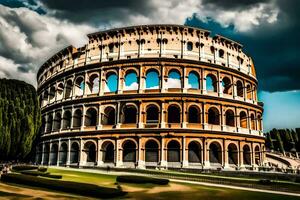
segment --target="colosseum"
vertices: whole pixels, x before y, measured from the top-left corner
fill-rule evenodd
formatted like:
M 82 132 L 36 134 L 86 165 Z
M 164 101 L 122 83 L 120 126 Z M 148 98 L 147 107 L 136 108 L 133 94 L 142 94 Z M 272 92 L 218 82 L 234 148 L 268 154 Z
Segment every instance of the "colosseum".
M 265 141 L 262 124 L 263 104 L 257 100 L 257 80 L 252 59 L 243 53 L 241 44 L 219 35 L 211 36 L 210 31 L 181 25 L 142 25 L 101 31 L 87 35 L 89 43 L 79 48 L 69 46 L 56 53 L 41 66 L 37 74 L 38 90 L 41 105 L 42 119 L 42 130 L 41 141 L 37 147 L 36 162 L 43 165 L 91 167 L 116 167 L 157 168 L 161 169 L 178 168 L 233 170 L 256 170 L 264 163 L 265 153 Z

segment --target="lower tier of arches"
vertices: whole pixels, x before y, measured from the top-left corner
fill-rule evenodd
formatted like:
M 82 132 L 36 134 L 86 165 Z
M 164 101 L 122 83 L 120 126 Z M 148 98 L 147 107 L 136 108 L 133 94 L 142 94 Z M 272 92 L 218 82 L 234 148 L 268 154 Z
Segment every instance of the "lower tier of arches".
M 265 156 L 265 148 L 264 139 L 258 138 L 253 138 L 222 136 L 213 135 L 213 137 L 201 136 L 190 136 L 168 135 L 170 134 L 155 136 L 127 136 L 122 133 L 122 136 L 98 137 L 61 138 L 57 139 L 46 140 L 42 142 L 37 146 L 36 163 L 44 165 L 71 166 L 94 166 L 103 167 L 107 166 L 116 167 L 126 167 L 145 168 L 149 167 L 170 168 L 229 169 L 227 170 L 250 169 L 256 169 L 264 164 Z

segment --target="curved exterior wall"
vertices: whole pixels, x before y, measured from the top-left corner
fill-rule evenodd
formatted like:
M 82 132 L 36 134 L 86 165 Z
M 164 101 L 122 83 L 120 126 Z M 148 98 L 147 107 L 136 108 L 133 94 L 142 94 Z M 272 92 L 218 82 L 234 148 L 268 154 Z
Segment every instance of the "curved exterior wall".
M 262 130 L 262 104 L 257 101 L 257 82 L 254 66 L 251 58 L 243 53 L 241 45 L 219 35 L 211 37 L 208 31 L 184 26 L 172 25 L 147 25 L 109 30 L 88 35 L 89 41 L 84 47 L 76 48 L 70 46 L 62 50 L 52 57 L 40 68 L 37 77 L 43 120 L 43 128 L 42 141 L 37 148 L 37 162 L 46 165 L 114 166 L 118 167 L 207 168 L 240 169 L 255 169 L 263 163 L 265 145 Z M 128 74 L 135 74 L 137 82 L 129 87 L 124 83 Z M 153 88 L 146 83 L 151 79 L 150 72 L 158 76 L 158 85 Z M 115 80 L 116 91 L 109 91 L 111 78 Z M 174 83 L 171 73 L 178 75 Z M 189 81 L 193 76 L 194 84 Z

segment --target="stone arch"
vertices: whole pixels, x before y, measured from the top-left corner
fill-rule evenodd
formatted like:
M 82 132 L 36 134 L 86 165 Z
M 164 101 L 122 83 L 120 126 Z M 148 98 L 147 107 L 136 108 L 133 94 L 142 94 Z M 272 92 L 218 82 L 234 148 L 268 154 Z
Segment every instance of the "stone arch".
M 79 76 L 75 79 L 74 90 L 75 96 L 82 96 L 84 93 L 85 84 L 84 82 L 84 78 L 83 76 Z
M 245 128 L 249 127 L 248 126 L 247 117 L 247 115 L 245 111 L 241 111 L 240 114 L 240 127 Z
M 225 113 L 225 124 L 228 126 L 233 126 L 231 127 L 235 126 L 235 116 L 233 110 L 229 109 L 227 109 Z
M 146 71 L 146 89 L 159 89 L 160 85 L 160 83 L 159 72 L 155 69 L 152 68 Z
M 222 79 L 222 81 L 223 93 L 225 94 L 232 95 L 233 91 L 232 93 L 232 84 L 231 79 L 226 76 Z
M 115 125 L 116 123 L 116 112 L 114 107 L 112 106 L 108 106 L 104 109 L 104 113 L 102 115 L 102 124 L 105 125 Z
M 82 113 L 81 109 L 76 109 L 73 116 L 73 126 L 74 128 L 78 128 L 81 127 L 82 123 Z
M 51 102 L 55 100 L 55 97 L 56 89 L 54 85 L 50 87 L 49 97 L 49 101 Z
M 228 152 L 228 162 L 230 165 L 234 165 L 237 166 L 238 164 L 238 149 L 236 144 L 232 143 L 228 144 L 227 150 Z
M 251 126 L 251 130 L 255 130 L 256 128 L 256 122 L 254 113 L 253 112 L 250 116 Z
M 157 162 L 155 163 L 159 162 L 159 142 L 155 141 L 157 140 L 152 139 L 148 139 L 145 144 L 145 162 Z
M 219 49 L 218 52 L 218 57 L 220 58 L 224 58 L 224 50 L 223 49 Z
M 59 152 L 59 165 L 66 165 L 67 161 L 68 146 L 66 142 L 65 142 L 61 143 L 61 144 Z
M 202 152 L 201 154 L 202 150 L 201 145 L 198 141 L 193 140 L 195 141 L 191 141 L 188 145 L 188 162 L 191 163 L 201 163 L 201 158 Z
M 56 112 L 55 115 L 53 125 L 53 130 L 55 131 L 59 131 L 61 127 L 61 120 L 62 122 L 61 113 L 60 112 Z
M 58 146 L 55 142 L 54 144 L 52 144 L 50 152 L 50 165 L 57 165 L 58 151 Z
M 218 85 L 217 87 L 218 82 L 216 76 L 210 73 L 210 75 L 209 73 L 206 77 L 206 90 L 212 92 L 218 92 Z
M 209 146 L 209 160 L 211 164 L 218 164 L 222 165 L 222 145 L 220 145 L 220 143 L 216 141 L 212 141 Z
M 137 145 L 135 141 L 131 140 L 125 140 L 122 145 L 123 151 L 123 162 L 134 162 L 135 164 L 136 160 L 136 153 Z
M 72 95 L 72 93 L 73 83 L 71 79 L 70 79 L 68 80 L 67 81 L 65 87 L 65 91 L 64 98 L 67 99 L 71 97 Z
M 130 69 L 125 72 L 124 85 L 124 90 L 137 90 L 139 89 L 138 74 L 134 69 Z
M 176 140 L 172 140 L 168 142 L 167 147 L 167 161 L 170 162 L 180 162 L 181 160 L 180 151 L 181 147 L 179 142 Z
M 102 143 L 102 161 L 105 163 L 114 163 L 115 157 L 115 150 L 114 143 L 112 141 L 108 140 L 107 140 Z
M 208 110 L 208 124 L 216 125 L 220 125 L 220 117 L 219 110 L 215 107 L 210 107 Z
M 168 106 L 168 123 L 180 123 L 181 121 L 181 109 L 178 105 L 174 104 L 172 104 Z
M 44 165 L 48 165 L 50 156 L 50 144 L 49 143 L 45 143 L 43 157 L 43 163 Z
M 257 119 L 258 125 L 257 130 L 261 131 L 262 129 L 262 122 L 261 115 L 259 114 L 257 115 Z
M 167 88 L 182 88 L 181 77 L 181 73 L 176 69 L 171 69 L 168 74 Z
M 237 96 L 242 97 L 244 97 L 244 87 L 242 81 L 238 80 L 236 83 L 237 91 Z
M 188 80 L 188 88 L 195 89 L 200 89 L 200 78 L 199 74 L 195 71 L 191 71 L 190 73 L 189 71 Z
M 106 75 L 106 79 L 105 92 L 116 92 L 118 89 L 118 77 L 117 73 L 113 71 L 109 71 Z
M 261 161 L 261 154 L 259 145 L 256 145 L 254 149 L 255 155 L 254 154 L 255 158 L 255 163 L 256 165 L 260 165 Z
M 243 164 L 246 165 L 251 165 L 251 153 L 249 145 L 245 144 L 243 147 Z
M 98 113 L 97 109 L 93 107 L 89 108 L 88 109 L 86 112 L 85 121 L 85 126 L 95 126 L 97 125 Z
M 90 75 L 89 78 L 87 85 L 88 85 L 88 94 L 97 94 L 99 91 L 99 75 L 98 73 L 94 73 Z
M 70 163 L 73 164 L 78 163 L 79 161 L 79 146 L 78 142 L 74 142 L 71 144 L 70 157 Z
M 201 121 L 201 120 L 200 116 L 201 112 L 200 108 L 196 105 L 191 105 L 190 107 L 189 105 L 188 112 L 188 123 L 200 123 Z
M 53 127 L 53 117 L 52 113 L 48 115 L 47 124 L 46 128 L 47 126 L 47 132 L 51 132 Z
M 62 82 L 58 83 L 57 88 L 57 100 L 61 100 L 63 97 L 64 84 L 65 83 Z
M 160 110 L 158 106 L 154 104 L 151 104 L 146 107 L 146 123 L 148 124 L 155 123 L 155 124 L 159 123 L 159 116 Z
M 71 124 L 72 116 L 71 111 L 67 110 L 65 112 L 64 110 L 63 121 L 62 129 L 64 130 L 69 129 L 71 128 Z
M 136 124 L 138 120 L 137 119 L 138 113 L 138 109 L 136 105 L 134 104 L 126 104 L 123 106 L 122 113 L 122 123 L 127 124 Z
M 246 89 L 247 94 L 246 95 L 247 99 L 251 100 L 252 98 L 252 88 L 250 84 L 247 84 Z
M 96 154 L 97 150 L 96 145 L 94 141 L 88 141 L 86 142 L 85 142 L 84 146 L 84 150 L 86 158 L 85 162 L 86 161 L 87 162 L 91 162 L 95 163 L 96 161 Z

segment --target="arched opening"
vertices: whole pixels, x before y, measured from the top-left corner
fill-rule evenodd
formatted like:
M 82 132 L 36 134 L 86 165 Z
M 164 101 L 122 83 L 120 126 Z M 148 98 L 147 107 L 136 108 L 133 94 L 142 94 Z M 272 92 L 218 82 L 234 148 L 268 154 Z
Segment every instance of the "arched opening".
M 243 150 L 243 164 L 246 165 L 251 165 L 251 153 L 250 149 L 248 145 L 244 145 Z
M 178 141 L 173 140 L 169 142 L 167 148 L 168 148 L 167 161 L 170 162 L 180 162 L 180 145 Z
M 238 150 L 236 145 L 232 143 L 228 145 L 228 163 L 231 165 L 238 165 Z
M 47 89 L 43 94 L 43 102 L 44 100 L 43 105 L 47 103 L 48 102 L 49 94 Z
M 218 54 L 218 55 L 220 58 L 224 58 L 224 50 L 223 49 L 219 49 Z
M 208 124 L 219 125 L 220 123 L 220 118 L 218 109 L 214 107 L 210 107 L 212 108 L 209 108 L 208 113 Z
M 251 86 L 249 83 L 246 88 L 247 92 L 247 99 L 251 100 L 252 98 L 252 91 Z
M 97 119 L 98 117 L 97 118 L 98 113 L 97 115 L 97 110 L 94 108 L 90 108 L 86 111 L 85 122 L 85 126 L 96 126 L 97 124 Z
M 51 148 L 50 155 L 50 165 L 57 165 L 58 151 L 58 146 L 57 144 L 53 144 Z
M 42 156 L 43 156 L 42 152 L 43 148 L 42 144 L 39 144 L 37 149 L 36 162 L 38 164 L 43 164 L 41 163 L 42 161 Z
M 73 121 L 73 126 L 74 128 L 78 128 L 81 127 L 82 123 L 82 111 L 79 109 L 78 109 L 74 112 Z
M 152 69 L 152 70 L 147 71 L 146 76 L 146 89 L 159 89 L 159 84 L 160 82 L 159 77 L 159 73 L 155 70 Z
M 63 125 L 62 129 L 66 130 L 64 129 L 70 129 L 71 127 L 71 120 L 72 116 L 70 111 L 65 111 L 63 117 Z
M 88 86 L 89 90 L 89 94 L 97 94 L 99 91 L 99 79 L 98 74 L 94 74 L 90 76 L 88 85 L 89 87 Z
M 188 148 L 188 162 L 191 163 L 201 163 L 201 146 L 199 142 L 193 141 L 189 143 Z
M 255 130 L 256 126 L 255 128 L 255 121 L 256 123 L 255 118 L 255 117 L 253 113 L 252 113 L 250 117 L 251 121 L 251 130 Z
M 259 146 L 256 146 L 255 149 L 255 163 L 256 165 L 260 165 L 261 159 L 261 155 Z
M 188 88 L 196 89 L 200 89 L 199 78 L 199 77 L 198 73 L 194 72 L 190 72 L 188 78 Z
M 66 143 L 62 143 L 60 148 L 59 159 L 59 165 L 65 165 L 67 161 L 67 152 L 68 150 L 67 145 Z
M 83 77 L 78 77 L 75 82 L 75 96 L 82 96 L 84 93 L 84 88 L 85 86 Z
M 53 130 L 55 131 L 59 131 L 61 127 L 61 115 L 59 112 L 55 114 L 54 123 Z
M 222 165 L 222 150 L 221 145 L 217 142 L 212 142 L 209 147 L 209 160 L 211 164 L 218 164 Z
M 245 128 L 247 128 L 247 124 L 248 126 L 247 121 L 247 116 L 245 112 L 243 111 L 241 111 L 240 114 L 240 127 Z
M 114 73 L 108 73 L 106 77 L 106 85 L 105 92 L 116 92 L 118 89 L 118 76 Z
M 128 140 L 124 142 L 123 147 L 123 162 L 136 162 L 136 145 L 133 141 L 129 140 Z
M 42 133 L 43 133 L 47 130 L 45 130 L 46 126 L 46 121 L 45 117 L 42 117 L 42 121 L 41 128 Z
M 138 85 L 137 73 L 135 71 L 131 70 L 127 72 L 125 76 L 124 89 L 125 90 L 138 90 L 139 84 Z
M 63 83 L 59 83 L 57 87 L 57 100 L 61 100 L 63 97 L 63 93 L 64 87 Z
M 92 142 L 87 142 L 84 146 L 84 150 L 86 154 L 86 162 L 96 162 L 96 145 Z
M 232 85 L 231 81 L 228 77 L 224 77 L 222 80 L 223 93 L 225 94 L 232 95 Z
M 108 106 L 110 107 L 106 107 L 102 116 L 102 124 L 105 125 L 115 125 L 116 116 L 114 107 Z
M 208 74 L 206 77 L 206 90 L 210 92 L 217 92 L 217 85 L 218 81 L 217 83 L 217 78 L 213 75 L 212 74 Z
M 180 118 L 181 120 L 180 114 L 181 116 L 180 109 L 177 105 L 170 105 L 168 108 L 168 123 L 180 123 Z
M 156 164 L 159 160 L 159 147 L 158 143 L 154 140 L 148 140 L 145 145 L 145 161 L 148 162 L 156 162 Z
M 155 105 L 150 105 L 147 107 L 146 114 L 146 123 L 149 124 L 159 123 L 159 108 Z
M 198 107 L 196 106 L 190 106 L 188 110 L 188 123 L 200 123 L 200 111 Z
M 262 128 L 262 122 L 261 115 L 257 115 L 258 126 L 258 130 L 260 130 L 261 132 Z
M 168 75 L 167 88 L 181 88 L 181 77 L 180 73 L 176 70 L 171 70 Z
M 73 164 L 78 163 L 79 161 L 79 146 L 77 142 L 73 142 L 71 146 L 70 157 L 70 163 Z
M 126 105 L 125 107 L 124 105 L 123 112 L 123 120 L 122 120 L 124 124 L 136 124 L 137 122 L 137 108 L 133 105 Z
M 47 127 L 47 132 L 51 132 L 52 131 L 53 121 L 53 116 L 51 113 L 49 116 L 48 114 Z
M 244 97 L 244 90 L 243 83 L 241 81 L 237 81 L 236 83 L 237 89 L 237 95 L 240 97 Z
M 233 126 L 231 127 L 235 126 L 235 119 L 234 112 L 232 110 L 228 109 L 225 113 L 225 122 L 227 126 Z
M 56 93 L 55 88 L 53 85 L 50 89 L 49 98 L 50 102 L 53 102 L 55 98 L 55 91 Z
M 187 42 L 187 51 L 192 51 L 193 49 L 193 43 L 191 42 Z
M 73 85 L 72 80 L 68 80 L 65 87 L 65 94 L 64 98 L 66 99 L 71 97 L 72 93 L 72 87 Z
M 103 143 L 102 148 L 102 155 L 103 153 L 102 158 L 104 163 L 114 163 L 114 145 L 111 141 L 107 141 Z
M 45 144 L 44 148 L 43 159 L 43 163 L 44 165 L 48 165 L 49 161 L 50 147 L 50 145 L 49 144 Z

